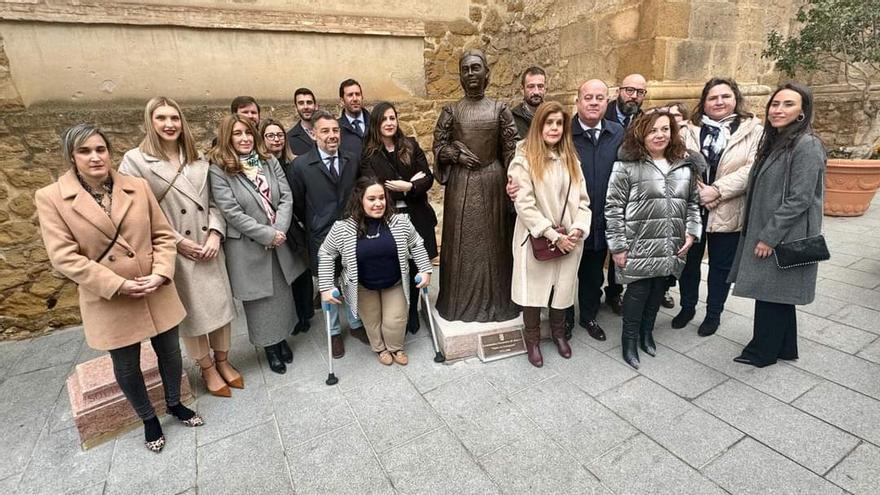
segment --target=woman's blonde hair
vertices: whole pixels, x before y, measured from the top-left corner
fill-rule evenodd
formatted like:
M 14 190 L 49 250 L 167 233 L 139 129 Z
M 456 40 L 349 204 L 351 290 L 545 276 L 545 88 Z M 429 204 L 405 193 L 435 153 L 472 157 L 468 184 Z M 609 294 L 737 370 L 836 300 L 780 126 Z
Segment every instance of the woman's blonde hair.
M 172 99 L 162 96 L 157 96 L 147 102 L 144 113 L 144 125 L 145 135 L 139 146 L 141 152 L 167 161 L 171 160 L 162 148 L 162 142 L 160 137 L 153 127 L 152 121 L 153 113 L 162 106 L 167 106 L 176 110 L 180 118 L 181 132 L 178 138 L 178 145 L 183 151 L 184 163 L 191 163 L 196 161 L 199 157 L 191 131 L 178 103 Z
M 262 135 L 258 133 L 253 123 L 250 119 L 244 118 L 232 113 L 232 115 L 225 115 L 221 120 L 218 127 L 216 144 L 208 153 L 208 158 L 210 162 L 219 166 L 230 175 L 238 174 L 242 169 L 238 153 L 232 144 L 232 135 L 235 124 L 240 123 L 244 124 L 251 133 L 254 140 L 254 150 L 263 162 L 268 160 L 271 155 L 266 149 L 262 139 Z
M 572 121 L 571 116 L 560 103 L 553 101 L 546 101 L 537 108 L 524 143 L 523 150 L 528 161 L 533 179 L 537 182 L 541 182 L 548 168 L 551 151 L 555 151 L 560 157 L 572 180 L 580 180 L 582 176 L 578 158 L 573 144 L 571 127 Z M 563 131 L 561 139 L 553 149 L 543 140 L 543 130 L 545 123 L 550 116 L 557 113 L 562 113 Z

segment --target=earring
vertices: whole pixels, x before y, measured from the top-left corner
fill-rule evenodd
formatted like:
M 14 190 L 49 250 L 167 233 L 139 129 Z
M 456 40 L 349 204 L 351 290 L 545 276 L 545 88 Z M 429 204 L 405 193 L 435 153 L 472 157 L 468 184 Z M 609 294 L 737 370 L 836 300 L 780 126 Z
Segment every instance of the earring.
M 799 122 L 803 121 L 805 118 L 805 114 L 802 113 L 795 119 Z

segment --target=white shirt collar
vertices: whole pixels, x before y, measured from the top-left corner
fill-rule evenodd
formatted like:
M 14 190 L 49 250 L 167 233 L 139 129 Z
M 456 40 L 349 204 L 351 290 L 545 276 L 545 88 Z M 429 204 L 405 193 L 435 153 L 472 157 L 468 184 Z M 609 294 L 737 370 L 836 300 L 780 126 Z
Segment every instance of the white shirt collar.
M 597 129 L 600 133 L 602 129 L 602 120 L 600 119 L 598 124 L 595 126 L 590 126 L 586 124 L 581 120 L 579 116 L 578 117 L 578 122 L 583 130 Z

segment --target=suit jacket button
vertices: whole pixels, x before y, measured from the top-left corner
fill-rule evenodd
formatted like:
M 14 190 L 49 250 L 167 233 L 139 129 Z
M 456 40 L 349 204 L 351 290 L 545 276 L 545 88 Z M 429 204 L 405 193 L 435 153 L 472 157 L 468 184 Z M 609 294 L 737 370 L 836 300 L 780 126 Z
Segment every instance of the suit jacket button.
M 181 209 L 181 214 L 186 214 L 186 209 Z
M 132 258 L 134 258 L 134 253 L 129 251 L 129 252 L 126 253 L 127 257 Z
M 202 231 L 206 231 L 208 230 L 207 226 L 202 226 L 201 229 Z
M 110 262 L 114 262 L 116 259 L 115 255 L 110 255 L 108 258 L 108 259 Z
M 189 230 L 187 230 L 183 233 L 188 236 L 191 234 L 191 231 Z

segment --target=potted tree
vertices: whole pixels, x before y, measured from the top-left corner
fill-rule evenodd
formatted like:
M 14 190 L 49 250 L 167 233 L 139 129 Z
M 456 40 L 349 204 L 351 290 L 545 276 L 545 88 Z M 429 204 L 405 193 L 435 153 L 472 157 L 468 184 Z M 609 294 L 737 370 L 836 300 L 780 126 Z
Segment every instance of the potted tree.
M 784 38 L 778 31 L 771 31 L 763 57 L 774 60 L 778 70 L 790 77 L 799 72 L 810 73 L 825 73 L 839 78 L 859 95 L 860 111 L 865 115 L 865 123 L 856 132 L 852 146 L 830 150 L 825 182 L 826 192 L 824 211 L 827 216 L 860 216 L 866 211 L 880 183 L 880 97 L 872 98 L 873 82 L 880 82 L 880 3 L 876 0 L 808 0 L 798 10 L 796 17 L 799 27 L 794 34 Z

